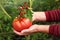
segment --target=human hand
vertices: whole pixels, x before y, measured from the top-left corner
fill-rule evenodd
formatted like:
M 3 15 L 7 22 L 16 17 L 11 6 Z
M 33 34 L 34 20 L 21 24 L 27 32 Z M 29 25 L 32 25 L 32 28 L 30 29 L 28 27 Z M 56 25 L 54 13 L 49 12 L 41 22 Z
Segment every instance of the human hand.
M 19 35 L 28 35 L 33 33 L 38 32 L 38 25 L 34 24 L 36 25 L 32 25 L 30 28 L 22 30 L 21 32 L 16 32 L 18 31 L 14 30 L 15 33 Z
M 32 16 L 33 14 L 32 21 L 46 21 L 46 19 L 45 12 L 33 12 Z

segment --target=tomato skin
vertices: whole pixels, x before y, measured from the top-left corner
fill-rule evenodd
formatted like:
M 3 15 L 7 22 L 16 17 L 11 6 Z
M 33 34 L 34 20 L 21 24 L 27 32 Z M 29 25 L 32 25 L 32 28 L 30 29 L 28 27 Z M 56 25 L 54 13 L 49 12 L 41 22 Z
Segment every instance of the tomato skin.
M 19 32 L 23 30 L 24 29 L 28 29 L 32 24 L 33 23 L 29 20 L 31 19 L 25 18 L 18 18 L 20 19 L 16 18 L 13 20 L 13 21 L 12 25 L 14 29 L 15 30 Z

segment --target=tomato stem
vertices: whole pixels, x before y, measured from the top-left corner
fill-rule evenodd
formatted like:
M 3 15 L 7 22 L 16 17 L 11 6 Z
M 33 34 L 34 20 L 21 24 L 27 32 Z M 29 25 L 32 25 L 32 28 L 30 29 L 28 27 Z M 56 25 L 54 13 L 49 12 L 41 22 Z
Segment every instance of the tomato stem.
M 0 3 L 0 6 L 3 12 L 10 18 L 12 17 L 6 12 L 6 11 Z

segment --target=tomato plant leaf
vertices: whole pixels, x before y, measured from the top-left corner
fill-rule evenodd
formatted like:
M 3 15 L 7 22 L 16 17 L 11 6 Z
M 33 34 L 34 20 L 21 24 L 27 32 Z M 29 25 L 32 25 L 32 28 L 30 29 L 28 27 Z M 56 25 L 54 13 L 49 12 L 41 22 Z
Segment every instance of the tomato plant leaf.
M 32 13 L 30 9 L 26 9 L 26 14 L 24 15 L 27 19 L 28 17 L 32 22 Z
M 28 9 L 27 12 L 28 16 L 32 22 L 32 13 L 30 9 Z

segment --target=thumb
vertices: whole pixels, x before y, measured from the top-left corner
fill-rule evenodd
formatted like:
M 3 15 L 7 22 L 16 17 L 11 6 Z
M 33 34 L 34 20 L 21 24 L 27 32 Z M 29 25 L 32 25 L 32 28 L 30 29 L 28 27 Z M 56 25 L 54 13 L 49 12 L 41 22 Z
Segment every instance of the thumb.
M 35 17 L 33 15 L 32 20 L 33 21 L 35 21 Z
M 20 32 L 22 33 L 29 33 L 33 30 L 29 29 L 25 29 Z

